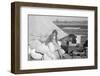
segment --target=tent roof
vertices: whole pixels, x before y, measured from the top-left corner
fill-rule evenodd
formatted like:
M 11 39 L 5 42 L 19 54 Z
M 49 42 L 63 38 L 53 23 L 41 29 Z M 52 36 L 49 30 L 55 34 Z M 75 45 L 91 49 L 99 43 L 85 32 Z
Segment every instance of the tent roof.
M 53 17 L 45 16 L 40 16 L 30 15 L 29 18 L 29 38 L 30 40 L 35 39 L 41 39 L 45 40 L 52 32 L 53 30 L 57 30 L 58 34 L 58 39 L 60 39 L 68 35 L 69 34 L 67 34 L 61 29 L 53 23 Z

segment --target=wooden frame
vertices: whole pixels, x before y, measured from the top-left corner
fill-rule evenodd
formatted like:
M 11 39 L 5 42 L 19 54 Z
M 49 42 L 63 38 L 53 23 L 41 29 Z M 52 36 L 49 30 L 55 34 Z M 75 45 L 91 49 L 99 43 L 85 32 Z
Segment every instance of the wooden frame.
M 11 72 L 16 74 L 27 73 L 33 73 L 46 72 L 50 72 L 63 71 L 67 71 L 80 70 L 93 69 L 97 69 L 97 7 L 89 6 L 83 6 L 69 5 L 53 4 L 38 3 L 34 3 L 20 2 L 13 2 L 11 5 Z M 20 8 L 21 6 L 36 7 L 42 7 L 51 8 L 55 8 L 60 9 L 58 8 L 65 9 L 73 9 L 86 10 L 90 10 L 91 11 L 92 9 L 95 13 L 94 17 L 95 16 L 94 20 L 95 22 L 94 26 L 95 25 L 94 31 L 95 33 L 94 42 L 95 40 L 94 47 L 95 47 L 94 50 L 95 50 L 94 57 L 94 64 L 95 65 L 91 66 L 92 65 L 88 66 L 72 67 L 68 67 L 56 68 L 51 68 L 47 69 L 49 68 L 43 69 L 36 69 L 32 70 L 34 69 L 29 70 L 31 69 L 27 70 L 20 70 Z

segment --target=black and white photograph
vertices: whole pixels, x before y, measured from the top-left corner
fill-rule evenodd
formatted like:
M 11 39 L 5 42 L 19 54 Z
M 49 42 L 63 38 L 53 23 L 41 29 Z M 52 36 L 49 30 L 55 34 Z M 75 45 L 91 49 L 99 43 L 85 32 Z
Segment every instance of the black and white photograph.
M 54 60 L 71 59 L 84 59 L 88 58 L 88 17 L 76 16 L 64 16 L 48 15 L 41 15 L 29 14 L 28 17 L 28 52 L 27 56 L 29 61 L 40 60 Z
M 49 72 L 66 71 L 81 70 L 92 69 L 96 69 L 97 67 L 97 20 L 97 7 L 89 6 L 68 5 L 53 4 L 39 3 L 19 2 L 15 2 L 11 4 L 11 13 L 12 11 L 11 20 L 11 31 L 12 29 L 11 36 L 12 39 L 11 44 L 12 44 L 11 47 L 11 69 L 12 73 L 20 74 L 27 73 L 36 73 Z

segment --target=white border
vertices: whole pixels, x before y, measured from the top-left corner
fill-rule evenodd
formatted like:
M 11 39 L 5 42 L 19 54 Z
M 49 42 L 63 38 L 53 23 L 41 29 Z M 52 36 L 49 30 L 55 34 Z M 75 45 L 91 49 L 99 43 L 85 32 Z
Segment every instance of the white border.
M 64 67 L 68 67 L 83 66 L 87 66 L 94 65 L 94 11 L 79 10 L 65 9 L 56 9 L 48 8 L 32 7 L 21 7 L 20 10 L 20 14 L 21 18 L 20 23 L 20 32 L 21 30 L 20 39 L 20 45 L 21 43 L 20 48 L 21 46 L 20 51 L 20 69 L 22 70 L 31 69 L 35 69 L 50 68 Z M 33 14 L 48 15 L 53 15 L 68 16 L 81 16 L 88 17 L 88 58 L 86 59 L 72 59 L 60 60 L 44 61 L 30 61 L 26 60 L 29 58 L 27 58 L 28 50 L 27 52 L 28 46 L 28 24 L 27 26 L 28 22 L 28 14 Z

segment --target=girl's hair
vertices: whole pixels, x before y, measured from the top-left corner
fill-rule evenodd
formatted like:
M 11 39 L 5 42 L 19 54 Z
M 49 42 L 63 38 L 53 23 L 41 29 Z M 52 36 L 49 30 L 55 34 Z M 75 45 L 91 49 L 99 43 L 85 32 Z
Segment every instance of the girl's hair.
M 50 34 L 45 43 L 46 44 L 47 44 L 52 41 L 54 36 L 55 36 L 55 40 L 57 43 L 57 34 L 58 34 L 57 30 L 53 30 L 53 33 L 52 31 L 51 36 Z

